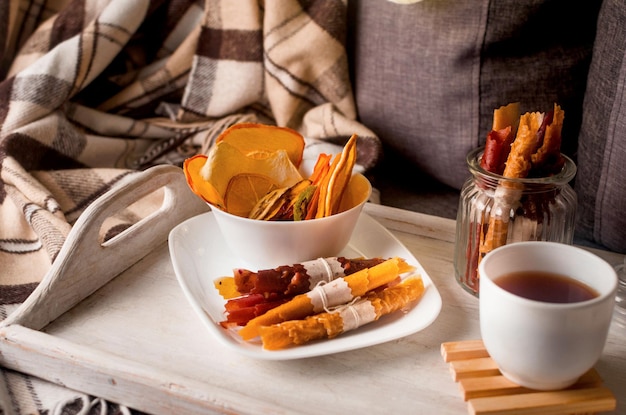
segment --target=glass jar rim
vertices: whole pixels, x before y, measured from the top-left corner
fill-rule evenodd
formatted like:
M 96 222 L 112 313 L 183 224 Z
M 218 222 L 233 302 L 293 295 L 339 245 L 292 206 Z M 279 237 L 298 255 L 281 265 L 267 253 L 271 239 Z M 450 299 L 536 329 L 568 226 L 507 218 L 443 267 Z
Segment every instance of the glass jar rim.
M 498 181 L 502 180 L 527 184 L 567 184 L 573 179 L 577 172 L 577 168 L 573 160 L 563 153 L 561 155 L 565 161 L 561 171 L 553 175 L 544 177 L 522 178 L 511 178 L 491 172 L 481 167 L 480 162 L 485 147 L 484 146 L 473 149 L 466 155 L 466 161 L 470 172 L 474 175 L 478 174 L 487 178 Z

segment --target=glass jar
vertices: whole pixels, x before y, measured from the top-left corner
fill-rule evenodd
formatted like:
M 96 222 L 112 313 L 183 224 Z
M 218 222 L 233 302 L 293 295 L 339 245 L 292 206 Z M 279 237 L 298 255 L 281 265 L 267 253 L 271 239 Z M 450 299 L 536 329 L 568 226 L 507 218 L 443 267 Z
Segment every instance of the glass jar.
M 576 174 L 576 166 L 570 158 L 563 156 L 565 161 L 563 168 L 559 173 L 548 177 L 520 179 L 510 179 L 490 172 L 479 166 L 484 148 L 479 148 L 468 153 L 466 160 L 471 174 L 461 190 L 457 216 L 454 264 L 456 279 L 465 290 L 477 296 L 479 295 L 479 284 L 478 265 L 482 257 L 495 248 L 509 243 L 523 241 L 551 241 L 572 244 L 576 217 L 577 200 L 576 195 L 569 183 Z

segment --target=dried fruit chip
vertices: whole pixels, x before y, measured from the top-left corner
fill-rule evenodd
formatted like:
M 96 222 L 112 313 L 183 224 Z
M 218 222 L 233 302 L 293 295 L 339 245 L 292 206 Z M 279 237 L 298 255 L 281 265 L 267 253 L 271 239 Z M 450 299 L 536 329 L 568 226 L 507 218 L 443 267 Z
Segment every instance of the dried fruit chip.
M 212 184 L 204 179 L 200 173 L 207 160 L 207 156 L 200 154 L 187 159 L 184 161 L 183 168 L 187 183 L 193 192 L 204 200 L 224 210 L 224 202 L 222 197 Z
M 279 211 L 273 216 L 268 219 L 270 220 L 294 220 L 294 208 L 295 204 L 299 197 L 305 190 L 311 186 L 312 182 L 309 180 L 303 180 L 291 187 L 288 191 L 282 198 L 282 205 Z
M 305 179 L 288 188 L 277 189 L 267 194 L 266 196 L 259 200 L 252 210 L 249 216 L 250 218 L 262 220 L 294 220 L 294 207 L 301 194 L 311 186 L 311 181 Z
M 344 147 L 341 153 L 336 156 L 329 170 L 320 184 L 320 192 L 316 216 L 318 218 L 329 216 L 336 213 L 339 208 L 343 194 L 349 180 L 352 175 L 352 171 L 356 161 L 356 146 L 357 136 L 353 135 L 348 141 Z
M 275 213 L 280 207 L 280 200 L 283 195 L 290 189 L 288 188 L 280 188 L 271 191 L 258 200 L 257 202 L 251 210 L 248 217 L 252 219 L 264 220 Z
M 314 185 L 308 185 L 305 189 L 300 192 L 294 203 L 293 208 L 293 220 L 296 221 L 305 220 L 308 206 L 311 202 L 318 186 Z
M 272 189 L 289 187 L 303 179 L 283 149 L 268 153 L 267 157 L 255 158 L 248 157 L 236 148 L 227 142 L 221 142 L 212 148 L 200 173 L 202 178 L 213 186 L 220 197 L 225 208 L 228 212 L 248 217 L 250 210 L 262 196 Z M 242 194 L 247 191 L 252 192 L 248 197 Z M 227 196 L 231 192 L 235 192 L 233 197 Z M 244 175 L 232 181 L 233 177 Z M 209 199 L 210 204 L 215 202 Z
M 199 155 L 187 159 L 184 164 L 185 176 L 192 191 L 209 203 L 238 216 L 267 220 L 300 220 L 329 216 L 357 204 L 363 200 L 363 193 L 370 190 L 368 179 L 353 181 L 352 171 L 356 161 L 356 134 L 350 138 L 341 153 L 333 158 L 327 154 L 321 154 L 309 179 L 303 180 L 297 168 L 302 160 L 304 140 L 300 134 L 288 128 L 248 123 L 234 125 L 221 134 L 207 156 Z
M 515 102 L 498 108 L 494 112 L 492 130 L 498 131 L 507 127 L 511 126 L 513 137 L 516 134 L 519 122 L 520 110 L 520 102 Z
M 301 134 L 294 130 L 286 127 L 282 127 L 253 123 L 239 123 L 230 127 L 220 134 L 216 140 L 216 143 L 227 142 L 237 148 L 243 153 L 247 155 L 251 153 L 272 153 L 277 150 L 281 149 L 286 151 L 290 159 L 295 166 L 299 167 L 302 161 L 305 142 Z
M 341 200 L 340 206 L 337 213 L 347 210 L 357 205 L 370 196 L 371 189 L 371 185 L 367 178 L 361 174 L 356 173 L 352 176 L 345 190 Z
M 243 173 L 233 176 L 230 180 L 227 187 L 224 200 L 225 210 L 232 214 L 247 217 L 250 213 L 252 209 L 257 203 L 257 201 L 276 188 L 274 180 L 267 176 L 253 173 Z
M 327 210 L 329 210 L 331 215 L 337 213 L 342 199 L 348 184 L 352 175 L 353 168 L 356 162 L 357 153 L 356 150 L 357 135 L 353 135 L 345 146 L 340 156 L 340 162 L 336 169 L 331 176 L 327 198 Z

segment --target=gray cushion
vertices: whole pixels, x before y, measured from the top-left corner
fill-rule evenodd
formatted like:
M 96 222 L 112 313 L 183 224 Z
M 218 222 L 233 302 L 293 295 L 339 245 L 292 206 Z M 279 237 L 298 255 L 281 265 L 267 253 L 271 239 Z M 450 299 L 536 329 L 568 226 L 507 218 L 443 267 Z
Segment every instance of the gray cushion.
M 623 183 L 626 166 L 626 56 L 626 4 L 621 0 L 611 0 L 573 3 L 567 0 L 477 0 L 444 2 L 428 0 L 406 6 L 382 0 L 349 1 L 348 48 L 358 112 L 361 121 L 382 138 L 386 157 L 378 172 L 382 203 L 447 216 L 453 215 L 455 194 L 468 176 L 465 157 L 469 150 L 483 144 L 492 122 L 493 109 L 513 101 L 520 101 L 523 111 L 549 110 L 556 101 L 566 112 L 562 150 L 577 162 L 579 169 L 575 185 L 579 198 L 580 217 L 576 237 L 577 242 L 600 245 L 621 252 L 626 252 L 626 187 Z M 597 24 L 598 36 L 590 70 Z
M 626 3 L 622 0 L 605 0 L 598 21 L 598 30 L 585 98 L 583 118 L 579 139 L 578 172 L 575 188 L 579 198 L 579 233 L 581 237 L 593 240 L 615 251 L 626 253 Z
M 414 4 L 404 5 L 382 0 L 349 1 L 350 22 L 348 48 L 351 54 L 352 76 L 360 119 L 381 137 L 388 153 L 397 153 L 411 166 L 417 168 L 441 182 L 458 189 L 468 175 L 464 159 L 468 151 L 483 143 L 492 123 L 493 109 L 513 101 L 520 101 L 524 110 L 549 110 L 556 101 L 566 110 L 564 151 L 571 156 L 575 153 L 583 95 L 594 35 L 599 2 L 578 2 L 574 8 L 568 0 L 478 0 L 445 2 L 426 0 Z

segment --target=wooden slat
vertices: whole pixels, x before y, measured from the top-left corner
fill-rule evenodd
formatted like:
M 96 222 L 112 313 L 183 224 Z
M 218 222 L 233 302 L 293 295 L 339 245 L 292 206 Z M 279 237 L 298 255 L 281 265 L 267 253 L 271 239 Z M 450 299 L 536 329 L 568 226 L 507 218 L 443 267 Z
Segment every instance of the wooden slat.
M 538 392 L 528 393 L 510 396 L 500 396 L 479 398 L 468 400 L 469 413 L 473 415 L 534 415 L 538 414 L 547 415 L 577 414 L 610 411 L 616 408 L 616 401 L 610 390 L 604 387 L 599 388 Z
M 501 375 L 497 376 L 473 377 L 462 379 L 458 381 L 462 397 L 465 401 L 476 398 L 482 397 L 508 395 L 523 393 L 527 393 L 531 391 L 509 380 Z
M 616 406 L 616 400 L 611 391 L 602 385 L 602 380 L 595 368 L 590 369 L 573 385 L 565 390 L 553 391 L 537 391 L 520 386 L 501 375 L 494 361 L 488 356 L 481 341 L 451 342 L 442 344 L 441 351 L 444 360 L 448 362 L 454 379 L 459 385 L 461 396 L 468 404 L 469 413 L 475 415 L 522 415 L 539 414 L 543 415 L 560 414 L 582 415 L 614 410 Z
M 441 351 L 445 362 L 449 362 L 455 360 L 462 360 L 475 358 L 488 357 L 489 355 L 485 348 L 482 340 L 469 340 L 471 341 L 455 342 L 446 342 L 441 344 Z
M 489 376 L 495 376 L 500 374 L 497 364 L 489 357 L 485 357 L 481 358 L 469 359 L 449 362 L 454 381 L 458 381 L 462 379 Z
M 486 377 L 469 377 L 458 381 L 462 396 L 464 400 L 487 396 L 494 396 L 518 394 L 531 392 L 532 390 L 522 387 L 502 376 L 490 376 Z M 602 379 L 596 370 L 592 368 L 586 373 L 573 385 L 568 389 L 580 389 L 592 387 L 597 387 L 602 385 Z

